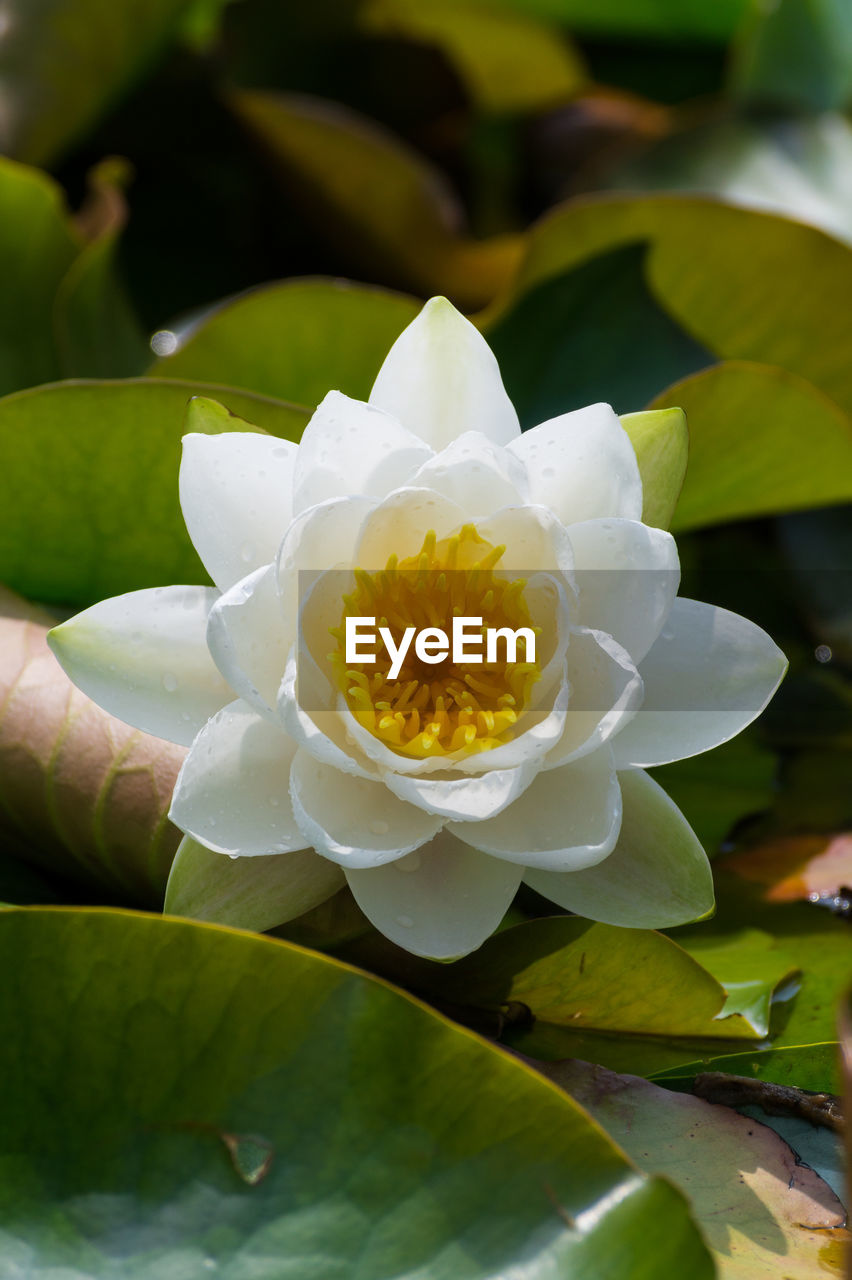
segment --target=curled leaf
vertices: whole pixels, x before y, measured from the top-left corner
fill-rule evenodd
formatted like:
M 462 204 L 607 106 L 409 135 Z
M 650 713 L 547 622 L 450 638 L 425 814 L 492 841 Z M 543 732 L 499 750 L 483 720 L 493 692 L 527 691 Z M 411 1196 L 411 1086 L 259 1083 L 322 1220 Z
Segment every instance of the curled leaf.
M 48 648 L 45 637 L 52 618 L 3 588 L 0 592 L 0 828 L 24 858 L 36 865 L 120 894 L 123 901 L 158 905 L 181 833 L 166 819 L 172 791 L 185 750 L 135 730 L 101 710 L 71 683 Z

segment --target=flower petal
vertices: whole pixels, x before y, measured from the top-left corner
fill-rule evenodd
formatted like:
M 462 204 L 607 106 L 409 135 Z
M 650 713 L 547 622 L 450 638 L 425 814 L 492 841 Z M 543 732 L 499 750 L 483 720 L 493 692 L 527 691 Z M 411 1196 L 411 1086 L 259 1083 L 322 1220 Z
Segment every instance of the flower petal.
M 784 654 L 761 628 L 736 614 L 711 605 L 686 599 L 676 600 L 663 631 L 639 667 L 646 688 L 643 706 L 632 722 L 620 732 L 615 745 L 617 765 L 649 767 L 696 755 L 731 739 L 756 718 L 771 699 L 788 666 Z
M 434 531 L 439 539 L 450 535 L 468 521 L 468 513 L 464 508 L 431 489 L 407 487 L 396 491 L 366 516 L 350 562 L 372 572 L 385 568 L 391 554 L 403 559 L 418 553 L 428 532 Z
M 178 777 L 169 816 L 178 827 L 214 852 L 236 856 L 266 855 L 304 849 L 307 843 L 294 819 L 289 793 L 289 771 L 296 749 L 283 730 L 260 717 L 244 701 L 236 701 L 221 710 L 202 730 L 193 744 Z
M 207 720 L 234 696 L 210 656 L 205 639 L 208 615 L 218 593 L 212 589 L 193 586 L 177 586 L 139 590 L 100 602 L 53 629 L 47 639 L 60 664 L 78 687 L 109 713 L 146 732 L 187 746 Z
M 324 399 L 306 427 L 299 444 L 294 483 L 294 509 L 297 513 L 326 500 L 346 495 L 366 495 L 380 498 L 408 481 L 411 475 L 432 456 L 432 451 L 420 438 L 404 428 L 394 417 L 378 408 L 350 398 L 333 390 Z
M 518 797 L 530 784 L 541 766 L 539 759 L 530 759 L 513 768 L 494 769 L 486 773 L 461 777 L 441 778 L 388 772 L 384 776 L 385 785 L 401 799 L 430 813 L 461 822 L 479 822 L 500 813 Z
M 589 919 L 620 926 L 646 928 L 670 928 L 705 916 L 714 906 L 712 873 L 706 854 L 684 816 L 663 790 L 644 771 L 632 770 L 619 775 L 623 804 L 621 832 L 613 852 L 597 866 L 574 872 L 559 873 L 537 870 L 528 872 L 524 881 L 552 902 Z
M 595 404 L 552 419 L 526 432 L 508 447 L 526 464 L 531 502 L 549 506 L 566 525 L 600 517 L 618 517 L 640 520 L 642 511 L 642 484 L 633 447 L 617 416 L 608 404 Z
M 621 823 L 621 796 L 610 749 L 605 747 L 566 766 L 538 774 L 526 791 L 497 817 L 474 824 L 449 824 L 448 829 L 484 852 L 525 866 L 563 872 L 596 865 L 610 854 L 616 843 Z
M 456 502 L 472 516 L 486 515 L 501 507 L 525 501 L 528 489 L 525 469 L 519 459 L 490 440 L 482 432 L 466 431 L 439 453 L 426 460 L 411 478 L 410 485 L 430 488 Z
M 371 869 L 346 871 L 347 880 L 360 909 L 385 936 L 411 953 L 435 959 L 450 959 L 464 955 L 481 945 L 499 924 L 520 884 L 521 868 L 478 852 L 444 830 L 429 844 L 395 863 Z
M 220 590 L 225 590 L 255 569 L 272 561 L 292 516 L 292 489 L 297 447 L 292 442 L 253 432 L 231 432 L 215 435 L 192 433 L 184 436 L 179 481 L 180 502 L 189 535 L 207 571 Z
M 675 600 L 680 578 L 679 560 L 674 539 L 665 531 L 647 526 L 638 521 L 618 519 L 595 519 L 570 526 L 568 533 L 574 553 L 580 624 L 610 634 L 628 652 L 635 663 L 640 662 L 657 638 Z
M 489 516 L 475 520 L 477 532 L 494 545 L 502 545 L 506 548 L 499 564 L 499 569 L 527 574 L 538 571 L 553 572 L 558 571 L 570 577 L 574 563 L 573 550 L 568 532 L 551 510 L 543 506 L 525 505 L 506 507 Z
M 393 345 L 380 370 L 370 396 L 370 403 L 394 415 L 401 423 L 438 451 L 467 430 L 481 431 L 497 444 L 506 444 L 520 435 L 519 419 L 504 389 L 496 359 L 480 332 L 444 298 L 432 298 Z
M 371 868 L 396 859 L 418 848 L 435 836 L 442 826 L 441 820 L 399 800 L 388 792 L 383 783 L 344 773 L 303 751 L 297 751 L 291 771 L 290 782 L 294 813 L 307 842 L 321 854 L 347 868 Z
M 340 868 L 308 848 L 283 854 L 235 860 L 212 851 L 187 836 L 180 844 L 169 876 L 164 907 L 165 913 L 262 932 L 296 918 L 322 904 L 346 883 Z
M 346 736 L 346 727 L 337 710 L 325 710 L 318 702 L 317 708 L 303 704 L 302 698 L 307 705 L 315 701 L 310 693 L 302 690 L 306 655 L 297 666 L 294 652 L 290 652 L 278 699 L 278 712 L 285 731 L 314 758 L 341 771 L 368 778 L 379 776 L 370 762 L 356 757 Z
M 571 634 L 566 656 L 565 668 L 571 689 L 571 694 L 562 737 L 548 754 L 543 768 L 553 769 L 592 752 L 619 733 L 635 714 L 642 701 L 642 680 L 628 654 L 607 633 L 577 628 Z
M 210 611 L 207 632 L 207 643 L 215 663 L 233 691 L 260 713 L 272 719 L 276 718 L 276 700 L 287 658 L 290 636 L 277 586 L 277 577 L 274 566 L 268 565 L 256 571 L 223 594 Z

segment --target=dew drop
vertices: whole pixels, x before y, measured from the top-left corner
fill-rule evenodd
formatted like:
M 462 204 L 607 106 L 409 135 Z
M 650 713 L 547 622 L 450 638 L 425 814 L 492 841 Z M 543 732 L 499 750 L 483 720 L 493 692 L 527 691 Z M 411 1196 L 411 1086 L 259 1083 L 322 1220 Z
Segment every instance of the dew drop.
M 370 821 L 369 826 L 371 832 L 378 835 L 385 834 L 389 831 L 389 825 L 386 821 L 379 819 L 374 819 Z
M 240 557 L 244 563 L 249 563 L 254 559 L 255 553 L 253 545 L 249 543 L 245 543 L 240 550 Z
M 542 475 L 547 478 L 551 478 L 555 476 L 556 472 L 552 466 L 549 466 L 542 469 Z
M 405 928 L 409 928 L 413 926 L 413 920 L 410 916 L 404 915 L 400 915 L 396 917 L 397 924 Z
M 240 855 L 234 854 L 228 854 L 225 856 L 227 856 L 229 860 L 236 860 L 238 859 Z
M 421 866 L 421 856 L 419 852 L 415 851 L 397 861 L 393 864 L 398 871 L 405 873 L 412 873 L 418 871 Z
M 172 693 L 176 691 L 178 687 L 178 679 L 173 673 L 166 673 L 163 677 L 162 683 L 166 691 Z
M 268 801 L 269 805 L 274 808 L 278 807 L 280 804 L 280 799 L 276 796 L 269 796 Z

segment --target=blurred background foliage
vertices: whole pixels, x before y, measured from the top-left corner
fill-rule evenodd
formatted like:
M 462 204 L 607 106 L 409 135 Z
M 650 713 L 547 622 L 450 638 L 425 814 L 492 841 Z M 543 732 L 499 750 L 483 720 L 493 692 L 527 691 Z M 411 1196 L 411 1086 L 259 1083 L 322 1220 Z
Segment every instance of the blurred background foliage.
M 852 7 L 843 0 L 382 0 L 4 0 L 0 6 L 0 397 L 0 579 L 22 596 L 60 610 L 161 581 L 205 579 L 182 527 L 174 480 L 184 408 L 192 394 L 217 399 L 245 419 L 293 439 L 329 387 L 364 397 L 390 344 L 428 295 L 443 293 L 485 330 L 525 426 L 599 398 L 622 412 L 680 404 L 689 417 L 690 466 L 673 522 L 684 565 L 684 593 L 734 608 L 764 625 L 791 657 L 790 676 L 760 724 L 711 756 L 657 771 L 713 853 L 762 848 L 766 894 L 782 880 L 848 914 L 852 845 L 835 842 L 852 823 L 852 131 Z M 17 845 L 46 872 L 84 878 L 109 900 L 157 903 L 173 844 L 111 840 L 102 831 L 72 839 L 59 819 L 32 844 L 30 808 L 20 799 L 21 759 L 38 763 L 26 787 L 51 789 L 57 755 L 26 737 L 41 690 L 27 704 L 14 661 L 6 665 L 0 797 Z M 54 893 L 26 876 L 0 896 Z M 753 887 L 761 877 L 735 861 L 729 873 Z

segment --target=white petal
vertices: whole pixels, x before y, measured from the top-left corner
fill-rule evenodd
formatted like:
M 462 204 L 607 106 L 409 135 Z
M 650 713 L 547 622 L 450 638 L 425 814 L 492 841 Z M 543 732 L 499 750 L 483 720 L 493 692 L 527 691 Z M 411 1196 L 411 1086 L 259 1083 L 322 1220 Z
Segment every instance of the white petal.
M 397 799 L 382 783 L 340 772 L 303 751 L 298 751 L 291 772 L 291 792 L 295 815 L 307 842 L 320 853 L 347 868 L 375 867 L 398 858 L 428 842 L 441 828 L 443 821 Z
M 628 652 L 635 663 L 640 662 L 656 639 L 673 605 L 680 579 L 679 559 L 674 539 L 668 533 L 633 520 L 595 519 L 570 526 L 568 533 L 573 548 L 580 624 L 610 634 Z
M 433 530 L 439 540 L 455 532 L 469 519 L 465 509 L 444 496 L 426 488 L 405 488 L 397 491 L 376 507 L 365 519 L 350 562 L 371 572 L 383 569 L 391 555 L 395 555 L 401 560 L 417 554 L 422 548 L 424 537 Z
M 250 856 L 283 853 L 305 848 L 307 843 L 294 819 L 289 794 L 289 772 L 296 748 L 283 730 L 257 715 L 245 702 L 237 701 L 222 709 L 204 728 L 194 742 L 177 779 L 169 817 L 178 827 L 215 852 L 239 856 Z
M 686 599 L 677 599 L 660 636 L 639 667 L 646 688 L 642 709 L 614 742 L 618 767 L 635 766 L 648 767 L 696 755 L 731 739 L 756 718 L 769 702 L 785 673 L 788 660 L 764 631 L 744 618 L 715 606 Z
M 613 850 L 621 824 L 621 796 L 610 749 L 606 747 L 561 768 L 539 773 L 527 790 L 497 817 L 474 824 L 450 824 L 448 829 L 484 852 L 530 867 L 561 872 L 597 865 Z
M 207 643 L 214 660 L 233 691 L 263 715 L 274 719 L 277 697 L 286 663 L 293 624 L 287 625 L 278 591 L 274 565 L 268 565 L 258 570 L 223 594 L 210 611 L 207 632 Z
M 360 777 L 379 777 L 375 767 L 356 753 L 356 747 L 346 739 L 346 728 L 337 710 L 328 710 L 310 705 L 314 699 L 301 688 L 304 669 L 304 655 L 301 663 L 297 665 L 294 652 L 290 653 L 278 700 L 278 712 L 285 730 L 295 742 L 317 760 L 330 765 L 339 771 L 352 773 Z M 302 704 L 303 697 L 307 705 Z
M 292 516 L 292 492 L 297 446 L 291 442 L 251 431 L 209 435 L 194 433 L 184 436 L 179 481 L 180 502 L 189 535 L 207 571 L 220 590 L 225 590 L 255 569 L 272 561 Z
M 558 571 L 570 576 L 574 563 L 573 550 L 568 532 L 552 511 L 543 506 L 526 505 L 518 507 L 506 507 L 485 518 L 475 520 L 476 527 L 481 536 L 494 545 L 503 545 L 506 549 L 499 563 L 499 569 L 528 574 L 539 571 L 552 572 Z
M 375 501 L 362 495 L 329 500 L 302 513 L 294 519 L 282 541 L 275 560 L 280 574 L 289 571 L 321 572 L 337 567 L 349 567 L 353 562 L 353 547 L 364 520 L 377 505 Z
M 623 801 L 622 830 L 613 852 L 597 866 L 574 872 L 529 871 L 525 882 L 551 901 L 586 918 L 625 927 L 650 928 L 669 928 L 700 918 L 712 910 L 714 901 L 712 873 L 706 854 L 684 817 L 663 790 L 639 769 L 619 774 Z
M 332 390 L 324 399 L 307 425 L 300 441 L 295 469 L 294 494 L 294 511 L 298 512 L 332 498 L 359 494 L 380 498 L 406 482 L 419 466 L 432 456 L 432 451 L 420 438 L 404 428 L 394 417 L 376 408 Z
M 595 404 L 552 419 L 526 432 L 509 447 L 526 465 L 532 502 L 549 506 L 566 525 L 600 517 L 618 517 L 640 520 L 642 511 L 642 486 L 633 445 L 609 404 Z
M 547 755 L 544 768 L 552 769 L 594 751 L 622 730 L 624 725 L 636 714 L 642 700 L 642 681 L 628 654 L 606 633 L 578 628 L 571 633 L 566 656 L 566 673 L 572 690 L 562 738 Z
M 478 432 L 467 431 L 423 464 L 410 479 L 410 485 L 431 488 L 456 502 L 473 516 L 486 515 L 501 507 L 526 501 L 528 488 L 525 469 L 519 459 Z
M 392 414 L 435 449 L 441 449 L 465 431 L 478 430 L 498 444 L 506 444 L 520 434 L 517 415 L 505 391 L 495 357 L 480 332 L 444 298 L 433 298 L 394 343 L 379 373 L 370 396 L 370 403 Z
M 169 876 L 164 907 L 165 913 L 261 932 L 295 919 L 323 903 L 346 883 L 339 868 L 310 849 L 248 859 L 232 859 L 210 850 L 186 836 L 179 847 Z
M 477 822 L 500 813 L 528 788 L 540 767 L 540 760 L 530 759 L 513 768 L 495 769 L 482 774 L 449 778 L 439 778 L 387 772 L 384 776 L 385 785 L 401 799 L 430 813 L 461 822 Z
M 361 910 L 386 937 L 411 953 L 437 959 L 453 959 L 478 948 L 497 927 L 511 903 L 521 879 L 521 868 L 477 852 L 444 830 L 429 844 L 399 861 L 374 869 L 346 871 L 348 883 Z
M 207 618 L 218 593 L 212 589 L 193 586 L 177 586 L 140 590 L 99 602 L 50 632 L 47 641 L 67 674 L 91 699 L 113 715 L 146 732 L 187 746 L 207 719 L 234 697 L 231 690 L 216 668 L 206 645 Z

